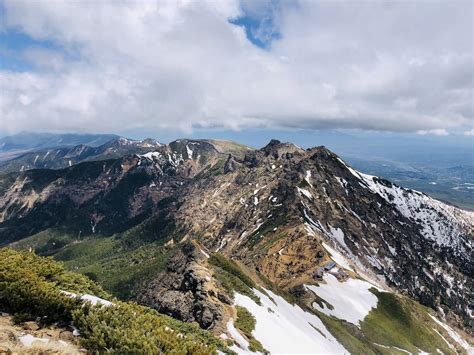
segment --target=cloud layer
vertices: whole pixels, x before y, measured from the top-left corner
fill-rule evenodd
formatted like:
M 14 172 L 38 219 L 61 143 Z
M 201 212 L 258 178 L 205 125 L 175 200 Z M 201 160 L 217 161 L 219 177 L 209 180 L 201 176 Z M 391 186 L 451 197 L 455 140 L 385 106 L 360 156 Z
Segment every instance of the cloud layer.
M 99 131 L 172 128 L 188 132 L 196 128 L 242 129 L 247 127 L 318 128 L 355 128 L 392 131 L 438 133 L 457 128 L 468 129 L 473 125 L 473 10 L 471 2 L 425 1 L 320 1 L 280 2 L 163 0 L 158 1 L 76 2 L 4 0 L 4 32 L 20 31 L 38 42 L 13 53 L 29 65 L 23 70 L 1 69 L 0 129 L 12 132 L 22 130 Z M 258 47 L 248 39 L 244 21 L 235 19 L 253 19 L 252 36 L 266 42 L 265 48 Z

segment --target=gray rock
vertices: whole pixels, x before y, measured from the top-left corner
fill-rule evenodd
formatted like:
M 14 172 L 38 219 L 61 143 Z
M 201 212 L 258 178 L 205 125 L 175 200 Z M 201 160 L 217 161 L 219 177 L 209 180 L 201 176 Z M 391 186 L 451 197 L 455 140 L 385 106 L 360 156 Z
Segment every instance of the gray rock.
M 168 262 L 166 272 L 160 273 L 137 297 L 138 302 L 156 309 L 160 312 L 184 321 L 191 322 L 197 322 L 203 329 L 212 329 L 222 317 L 222 309 L 212 301 L 209 293 L 202 287 L 206 283 L 205 276 L 201 276 L 199 270 L 203 271 L 197 261 L 201 254 L 192 243 L 185 243 L 182 247 Z

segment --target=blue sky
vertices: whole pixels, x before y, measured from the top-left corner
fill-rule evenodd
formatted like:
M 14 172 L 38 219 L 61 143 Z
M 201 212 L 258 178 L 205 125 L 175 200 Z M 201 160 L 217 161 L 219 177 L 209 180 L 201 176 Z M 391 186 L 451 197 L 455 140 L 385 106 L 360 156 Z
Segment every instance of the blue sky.
M 14 29 L 11 29 L 0 32 L 0 70 L 5 70 L 21 72 L 34 70 L 35 68 L 30 61 L 22 57 L 22 52 L 31 48 L 43 48 L 53 50 L 58 50 L 59 48 L 50 41 L 44 40 L 35 40 L 26 34 Z
M 194 2 L 178 4 L 155 1 L 129 2 L 38 2 L 2 0 L 0 8 L 2 19 L 0 30 L 0 78 L 2 85 L 0 134 L 25 131 L 84 132 L 111 132 L 132 136 L 162 136 L 170 139 L 181 136 L 220 136 L 256 144 L 274 136 L 303 143 L 322 138 L 321 132 L 364 132 L 371 137 L 406 136 L 423 141 L 431 136 L 442 142 L 469 142 L 473 138 L 472 12 L 468 2 L 454 1 L 449 6 L 442 2 L 368 1 L 357 2 L 236 0 Z
M 278 21 L 281 9 L 280 5 L 278 1 L 270 1 L 263 11 L 258 12 L 246 11 L 245 6 L 244 5 L 243 14 L 234 19 L 229 19 L 230 23 L 244 28 L 247 39 L 256 46 L 265 49 L 269 49 L 273 41 L 281 38 L 281 33 L 279 32 Z

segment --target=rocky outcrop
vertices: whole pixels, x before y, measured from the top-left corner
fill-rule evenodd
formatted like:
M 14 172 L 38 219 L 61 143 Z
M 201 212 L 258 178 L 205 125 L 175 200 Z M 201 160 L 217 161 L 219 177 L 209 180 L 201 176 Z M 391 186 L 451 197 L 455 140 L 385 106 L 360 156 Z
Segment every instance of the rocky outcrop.
M 241 163 L 238 163 L 232 154 L 229 154 L 224 166 L 224 173 L 227 174 L 227 173 L 235 171 L 239 164 Z
M 152 307 L 160 312 L 181 320 L 189 322 L 197 322 L 203 329 L 212 329 L 222 320 L 223 312 L 223 301 L 229 302 L 227 298 L 223 297 L 212 281 L 210 272 L 202 264 L 206 258 L 192 242 L 185 242 L 169 261 L 165 272 L 160 273 L 136 298 L 139 303 Z

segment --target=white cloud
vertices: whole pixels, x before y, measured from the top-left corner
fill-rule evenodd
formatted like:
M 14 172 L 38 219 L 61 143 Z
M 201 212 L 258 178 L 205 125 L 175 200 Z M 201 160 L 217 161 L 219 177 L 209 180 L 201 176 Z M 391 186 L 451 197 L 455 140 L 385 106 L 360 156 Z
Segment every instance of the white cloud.
M 34 69 L 24 72 L 1 71 L 0 130 L 60 130 L 109 131 L 140 128 L 177 128 L 187 132 L 196 127 L 219 127 L 237 129 L 249 127 L 342 128 L 421 132 L 441 135 L 451 128 L 472 124 L 473 108 L 471 5 L 467 2 L 451 3 L 418 1 L 414 4 L 403 1 L 330 2 L 304 1 L 290 5 L 283 2 L 276 22 L 282 38 L 273 42 L 268 50 L 262 50 L 248 41 L 243 28 L 230 24 L 229 20 L 251 10 L 253 18 L 270 7 L 264 1 L 258 6 L 245 1 L 243 6 L 236 0 L 198 1 L 79 2 L 5 0 L 4 27 L 17 29 L 34 38 L 54 41 L 60 49 L 29 48 L 23 55 L 34 64 Z
M 441 136 L 445 136 L 449 135 L 448 131 L 445 129 L 433 129 L 429 130 L 418 130 L 416 133 L 419 135 L 426 135 Z
M 474 136 L 474 129 L 470 129 L 472 130 L 464 131 L 464 133 L 462 133 L 466 136 Z

